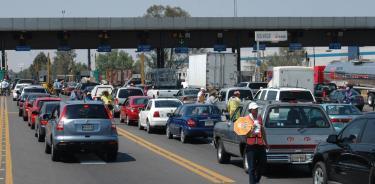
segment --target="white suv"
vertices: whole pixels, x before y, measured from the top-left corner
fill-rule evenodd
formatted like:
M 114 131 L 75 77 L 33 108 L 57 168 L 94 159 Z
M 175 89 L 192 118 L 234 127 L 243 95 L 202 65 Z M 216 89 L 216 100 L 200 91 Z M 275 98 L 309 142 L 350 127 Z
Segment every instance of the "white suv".
M 280 101 L 287 102 L 291 101 L 306 102 L 310 102 L 314 103 L 316 102 L 315 98 L 311 92 L 310 90 L 301 88 L 267 88 L 265 89 L 260 89 L 257 93 L 254 98 L 254 100 L 259 101 Z

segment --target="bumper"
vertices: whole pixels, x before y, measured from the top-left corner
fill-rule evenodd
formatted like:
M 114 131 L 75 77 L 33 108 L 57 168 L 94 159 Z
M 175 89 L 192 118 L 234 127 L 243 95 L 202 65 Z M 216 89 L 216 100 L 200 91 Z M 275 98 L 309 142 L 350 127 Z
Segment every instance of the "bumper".
M 139 114 L 137 113 L 128 113 L 127 115 L 129 119 L 129 120 L 134 121 L 138 121 L 139 119 Z
M 168 118 L 154 118 L 154 119 L 150 121 L 150 126 L 153 127 L 165 127 L 167 122 Z
M 274 164 L 308 164 L 312 163 L 314 154 L 312 153 L 271 153 L 267 153 L 267 163 Z
M 115 136 L 113 138 L 105 140 L 99 140 L 87 138 L 87 140 L 81 139 L 66 139 L 62 140 L 58 139 L 54 141 L 55 145 L 58 150 L 65 151 L 75 152 L 86 151 L 93 151 L 91 152 L 98 151 L 103 151 L 112 150 L 117 151 L 118 149 L 118 140 Z
M 213 135 L 213 128 L 189 128 L 187 129 L 186 130 L 186 136 L 193 137 L 212 137 Z

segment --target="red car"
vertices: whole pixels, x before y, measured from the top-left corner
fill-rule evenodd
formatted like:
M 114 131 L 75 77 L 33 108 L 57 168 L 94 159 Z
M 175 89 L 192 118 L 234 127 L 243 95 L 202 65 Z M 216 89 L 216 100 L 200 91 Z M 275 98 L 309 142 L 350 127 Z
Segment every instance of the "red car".
M 121 122 L 126 122 L 127 126 L 128 125 L 132 122 L 137 122 L 139 119 L 139 110 L 140 108 L 144 108 L 147 104 L 150 98 L 151 97 L 143 96 L 132 96 L 125 100 L 125 101 L 120 108 L 120 118 Z
M 47 97 L 51 96 L 49 94 L 41 93 L 30 93 L 23 104 L 22 109 L 22 113 L 23 119 L 24 121 L 28 121 L 28 117 L 29 113 L 28 112 L 29 110 L 32 106 L 33 101 L 37 98 L 40 97 Z
M 59 101 L 63 100 L 61 98 L 53 97 L 38 97 L 33 101 L 32 105 L 27 112 L 28 114 L 28 124 L 33 130 L 35 127 L 35 125 L 36 119 L 40 111 L 43 104 L 43 102 L 54 101 Z

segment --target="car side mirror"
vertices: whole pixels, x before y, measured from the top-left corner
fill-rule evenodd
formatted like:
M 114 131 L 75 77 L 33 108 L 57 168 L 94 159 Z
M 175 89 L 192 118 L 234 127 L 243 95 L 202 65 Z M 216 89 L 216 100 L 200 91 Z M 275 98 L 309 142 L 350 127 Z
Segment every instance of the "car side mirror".
M 48 120 L 50 117 L 50 115 L 48 114 L 43 114 L 42 119 L 44 120 Z
M 338 142 L 338 136 L 334 134 L 330 135 L 329 136 L 326 141 L 326 142 L 330 143 L 335 144 Z

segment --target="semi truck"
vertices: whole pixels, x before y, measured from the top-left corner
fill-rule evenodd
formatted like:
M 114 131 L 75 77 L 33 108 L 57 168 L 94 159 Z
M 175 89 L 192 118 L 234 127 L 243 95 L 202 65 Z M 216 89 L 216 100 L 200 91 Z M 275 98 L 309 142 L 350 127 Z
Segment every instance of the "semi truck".
M 343 86 L 348 84 L 353 86 L 356 89 L 363 90 L 367 90 L 367 100 L 369 105 L 372 106 L 374 105 L 375 95 L 375 61 L 333 61 L 327 65 L 324 71 L 324 83 L 334 83 L 338 86 Z
M 284 66 L 280 67 L 274 67 L 273 70 L 272 78 L 268 85 L 268 87 L 278 88 L 283 87 L 303 88 L 306 89 L 311 90 L 309 91 L 314 92 L 314 70 L 312 67 L 294 66 Z
M 189 56 L 189 67 L 187 73 L 187 82 L 189 87 L 196 88 L 219 89 L 223 88 L 232 87 L 237 84 L 237 64 L 236 60 L 238 55 L 234 53 L 207 53 L 205 54 L 198 54 Z

